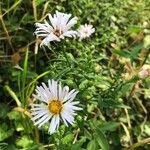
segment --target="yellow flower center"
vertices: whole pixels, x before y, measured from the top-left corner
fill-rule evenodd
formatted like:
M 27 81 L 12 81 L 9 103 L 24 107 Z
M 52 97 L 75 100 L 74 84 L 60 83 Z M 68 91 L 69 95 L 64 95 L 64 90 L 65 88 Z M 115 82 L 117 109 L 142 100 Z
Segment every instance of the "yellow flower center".
M 58 100 L 54 100 L 50 101 L 50 103 L 48 104 L 48 108 L 51 113 L 55 114 L 59 114 L 62 108 L 62 103 Z

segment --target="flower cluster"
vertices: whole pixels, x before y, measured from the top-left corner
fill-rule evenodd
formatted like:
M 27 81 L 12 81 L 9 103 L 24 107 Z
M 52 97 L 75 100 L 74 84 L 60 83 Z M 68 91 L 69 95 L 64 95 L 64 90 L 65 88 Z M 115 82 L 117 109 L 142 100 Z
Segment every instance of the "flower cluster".
M 49 121 L 50 121 L 48 132 L 52 134 L 58 129 L 61 119 L 67 127 L 69 123 L 70 124 L 74 124 L 74 116 L 76 115 L 76 111 L 81 110 L 83 109 L 79 107 L 78 108 L 79 101 L 73 101 L 76 96 L 78 92 L 74 89 L 70 91 L 68 86 L 62 87 L 61 84 L 56 81 L 52 80 L 48 80 L 48 86 L 44 83 L 43 82 L 41 86 L 37 86 L 36 90 L 36 94 L 33 94 L 33 97 L 41 103 L 39 103 L 31 104 L 31 113 L 32 117 L 31 118 L 34 123 L 34 125 L 38 125 L 38 128 L 42 126 Z M 81 25 L 77 31 L 73 30 L 72 28 L 77 22 L 77 17 L 75 17 L 71 18 L 71 14 L 67 14 L 56 11 L 56 14 L 52 15 L 48 13 L 48 19 L 47 21 L 46 19 L 44 23 L 36 23 L 36 31 L 34 32 L 37 38 L 39 38 L 42 40 L 40 46 L 49 46 L 50 42 L 53 41 L 60 41 L 66 37 L 79 37 L 80 40 L 87 38 L 91 36 L 91 34 L 95 32 L 95 30 L 92 25 Z
M 41 38 L 42 40 L 40 46 L 47 46 L 49 45 L 51 41 L 60 41 L 66 37 L 74 37 L 74 38 L 78 36 L 81 39 L 79 40 L 84 39 L 88 37 L 90 37 L 91 34 L 95 32 L 95 30 L 92 25 L 86 25 L 88 24 L 82 25 L 81 25 L 77 31 L 72 30 L 72 28 L 77 22 L 77 17 L 72 17 L 74 18 L 70 19 L 71 18 L 71 14 L 67 14 L 60 12 L 56 11 L 56 15 L 55 13 L 53 16 L 50 14 L 48 14 L 48 21 L 45 20 L 44 23 L 37 23 L 35 24 L 36 26 L 37 27 L 35 32 L 34 32 L 37 38 Z

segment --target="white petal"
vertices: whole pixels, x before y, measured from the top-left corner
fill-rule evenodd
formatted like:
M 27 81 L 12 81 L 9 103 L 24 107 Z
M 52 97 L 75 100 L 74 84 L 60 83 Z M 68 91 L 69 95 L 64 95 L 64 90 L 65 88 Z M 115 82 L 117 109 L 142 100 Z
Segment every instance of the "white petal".
M 36 31 L 40 31 L 46 33 L 50 33 L 54 30 L 51 29 L 53 29 L 45 20 L 45 24 L 37 23 L 36 22 L 36 27 L 37 27 Z
M 71 31 L 67 31 L 63 33 L 63 36 L 70 37 L 76 37 L 77 33 L 76 31 L 70 30 Z
M 53 18 L 50 13 L 48 16 L 51 23 L 54 29 L 56 29 L 56 21 L 57 21 L 55 16 L 55 14 Z
M 69 103 L 65 103 L 64 106 L 64 107 L 68 107 L 66 108 L 74 111 L 75 110 L 82 110 L 82 108 L 75 106 L 71 103 L 67 102 Z
M 56 22 L 57 26 L 56 29 L 57 27 L 60 31 L 61 27 L 61 23 L 63 19 L 63 13 L 56 11 L 57 23 Z
M 56 130 L 57 128 L 58 130 L 60 120 L 59 115 L 54 115 L 51 120 L 51 122 L 49 127 L 49 131 L 47 131 L 51 134 L 55 132 Z
M 34 121 L 39 118 L 43 116 L 49 112 L 46 111 L 41 111 L 43 112 L 39 113 L 30 119 L 33 121 Z
M 39 90 L 39 93 L 43 99 L 47 102 L 48 102 L 50 95 L 49 97 L 49 93 L 47 93 L 47 91 L 41 86 L 36 88 Z
M 74 89 L 70 91 L 64 98 L 64 102 L 70 100 L 68 101 L 73 101 L 73 100 L 77 94 L 79 92 L 74 90 L 76 89 Z
M 62 119 L 67 121 L 68 123 L 73 124 L 74 122 L 74 118 L 72 114 L 66 111 L 62 111 L 61 114 Z
M 49 114 L 46 114 L 42 117 L 36 122 L 33 124 L 36 125 L 42 123 L 48 116 L 49 118 Z
M 47 103 L 47 100 L 43 99 L 43 97 L 41 97 L 40 92 L 37 92 L 37 96 L 36 94 L 32 94 L 32 96 L 36 99 L 44 102 Z M 37 91 L 37 90 L 36 89 L 36 91 Z
M 37 92 L 37 96 L 41 97 L 44 101 L 48 101 L 46 100 L 47 98 L 48 97 L 44 95 L 46 94 L 45 91 L 42 86 L 37 86 L 35 90 Z
M 52 98 L 52 94 L 49 89 L 46 85 L 47 84 L 43 83 L 42 84 L 46 92 L 46 94 L 47 94 L 49 99 L 51 99 Z
M 46 107 L 34 107 L 30 109 L 34 111 L 43 110 L 47 109 L 47 107 Z
M 37 38 L 40 37 L 47 37 L 48 35 L 48 33 L 44 33 L 42 32 L 41 34 L 41 31 L 35 31 L 37 32 L 33 32 L 36 34 Z
M 46 26 L 47 26 L 47 30 L 48 32 L 52 32 L 53 31 L 53 27 L 50 25 L 49 24 L 46 20 L 44 21 Z
M 51 90 L 52 92 L 54 97 L 58 98 L 57 92 L 58 94 L 57 85 L 57 81 L 52 80 L 52 85 Z
M 47 122 L 49 121 L 52 116 L 53 115 L 49 115 L 44 121 L 40 123 L 38 127 L 39 127 L 39 128 Z
M 67 127 L 69 126 L 66 120 L 63 116 L 62 114 L 61 117 Z
M 60 40 L 57 36 L 52 33 L 51 33 L 45 38 L 44 38 L 40 45 L 41 46 L 45 46 L 43 45 L 48 46 L 49 45 L 51 41 L 60 41 Z
M 71 16 L 71 14 L 64 14 L 61 22 L 61 27 L 62 31 L 66 31 L 64 30 L 68 21 Z
M 58 94 L 59 100 L 63 100 L 62 91 L 61 83 L 60 82 L 58 86 L 59 90 L 58 88 Z
M 65 86 L 60 93 L 60 97 L 62 97 L 59 99 L 64 101 L 62 102 L 66 101 L 64 99 L 67 95 L 69 91 L 69 87 L 67 86 Z
M 58 99 L 58 88 L 57 81 L 52 80 L 48 80 L 49 89 L 52 94 L 52 99 Z
M 65 28 L 65 31 L 69 30 L 69 29 L 77 23 L 77 17 L 75 17 L 71 19 L 67 24 Z
M 42 103 L 40 104 L 33 104 L 33 103 L 29 105 L 32 107 L 45 107 L 46 105 Z

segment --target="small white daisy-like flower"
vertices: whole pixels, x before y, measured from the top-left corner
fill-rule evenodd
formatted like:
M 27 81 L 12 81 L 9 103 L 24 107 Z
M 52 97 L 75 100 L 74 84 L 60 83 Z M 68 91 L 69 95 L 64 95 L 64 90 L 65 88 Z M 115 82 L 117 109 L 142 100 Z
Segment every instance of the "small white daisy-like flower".
M 71 14 L 67 14 L 56 11 L 56 14 L 54 14 L 53 18 L 51 14 L 48 14 L 49 23 L 46 19 L 44 23 L 37 23 L 35 24 L 37 28 L 35 32 L 34 32 L 37 38 L 39 37 L 44 39 L 42 41 L 40 45 L 40 46 L 44 46 L 42 45 L 48 46 L 51 41 L 59 41 L 65 37 L 75 37 L 77 33 L 76 31 L 71 30 L 71 29 L 77 22 L 77 17 L 73 17 L 70 21 Z
M 149 76 L 150 76 L 150 65 L 146 64 L 145 65 L 144 64 L 138 73 L 138 75 L 139 77 L 144 79 L 145 78 Z
M 34 125 L 38 125 L 38 127 L 40 127 L 50 120 L 51 120 L 48 131 L 51 134 L 55 132 L 58 128 L 61 120 L 65 123 L 66 126 L 68 126 L 68 124 L 73 124 L 74 122 L 74 116 L 76 115 L 75 111 L 80 110 L 82 110 L 82 108 L 75 106 L 80 103 L 78 102 L 80 101 L 73 101 L 76 96 L 76 95 L 78 92 L 74 89 L 69 92 L 69 88 L 70 87 L 66 86 L 62 88 L 61 83 L 58 84 L 58 82 L 53 80 L 48 80 L 48 85 L 47 87 L 45 83 L 42 83 L 42 86 L 37 86 L 36 90 L 36 94 L 33 94 L 33 97 L 41 102 L 42 103 L 36 104 L 31 104 L 32 108 L 31 109 L 32 112 L 31 113 L 32 117 L 31 120 L 34 121 Z
M 86 25 L 81 25 L 78 30 L 78 35 L 80 39 L 81 40 L 87 38 L 91 36 L 91 34 L 95 32 L 95 28 L 93 28 L 93 25 L 92 25 L 84 24 Z

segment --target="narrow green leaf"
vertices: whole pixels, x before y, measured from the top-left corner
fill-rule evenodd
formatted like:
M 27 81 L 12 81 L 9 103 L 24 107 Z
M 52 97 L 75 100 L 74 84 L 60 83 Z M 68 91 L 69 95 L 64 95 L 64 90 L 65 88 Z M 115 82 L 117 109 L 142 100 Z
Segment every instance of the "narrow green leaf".
M 81 147 L 84 142 L 86 142 L 86 138 L 84 137 L 81 138 L 81 139 L 71 146 L 71 150 L 82 150 L 82 148 Z
M 115 100 L 106 100 L 104 101 L 100 101 L 100 105 L 103 107 L 107 108 L 111 107 L 112 108 L 125 108 L 130 109 L 130 107 L 120 102 L 116 102 Z
M 120 93 L 121 96 L 124 96 L 128 93 L 126 92 L 130 92 L 132 88 L 135 83 L 133 82 L 129 82 L 131 83 L 127 83 L 123 85 L 119 93 Z
M 131 25 L 133 26 L 129 26 L 127 30 L 128 33 L 138 33 L 142 31 L 143 29 L 142 30 L 141 26 L 139 26 Z
M 116 54 L 117 54 L 122 57 L 129 58 L 130 56 L 130 52 L 126 50 L 113 50 L 113 53 Z
M 136 59 L 137 58 L 139 53 L 143 47 L 143 46 L 142 42 L 141 44 L 139 44 L 131 49 L 130 58 L 132 59 Z
M 121 124 L 118 122 L 104 122 L 106 123 L 101 123 L 103 124 L 99 125 L 100 130 L 104 132 L 107 131 L 112 131 L 116 130 L 116 128 Z
M 103 134 L 99 128 L 98 127 L 94 136 L 96 140 L 102 149 L 103 150 L 109 150 L 109 145 L 107 140 L 104 134 Z
M 95 140 L 93 140 L 89 142 L 87 146 L 87 150 L 97 150 L 97 144 Z
M 22 101 L 24 106 L 25 104 L 25 95 L 24 92 L 25 94 L 25 90 L 26 78 L 27 74 L 28 60 L 28 49 L 27 47 L 26 51 L 24 63 L 23 69 L 22 82 Z
M 6 11 L 3 15 L 3 16 L 11 11 L 16 8 L 17 8 L 18 5 L 21 4 L 22 0 L 19 0 L 17 1 L 7 10 Z

